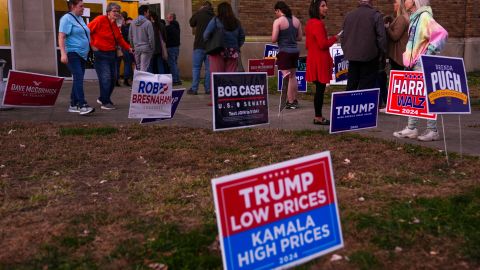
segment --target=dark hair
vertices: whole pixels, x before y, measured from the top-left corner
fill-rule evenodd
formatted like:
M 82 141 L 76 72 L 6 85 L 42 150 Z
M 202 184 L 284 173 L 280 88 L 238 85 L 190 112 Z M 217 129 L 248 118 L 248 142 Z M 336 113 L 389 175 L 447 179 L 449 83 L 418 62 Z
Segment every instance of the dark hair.
M 150 17 L 153 24 L 157 24 L 159 23 L 158 16 L 156 12 L 152 11 L 151 13 L 150 11 Z
M 121 14 L 125 21 L 128 17 L 128 13 L 126 11 L 122 11 Z
M 149 10 L 149 9 L 147 5 L 143 5 L 139 7 L 138 10 L 138 14 L 141 15 L 145 15 L 143 14 Z
M 228 2 L 223 2 L 218 5 L 217 10 L 218 15 L 217 16 L 221 22 L 224 26 L 224 28 L 228 31 L 233 31 L 239 27 L 240 23 L 238 19 L 236 18 L 231 6 Z
M 67 2 L 67 6 L 70 11 L 73 7 L 74 6 L 78 5 L 81 2 L 83 2 L 83 0 L 68 0 Z
M 212 5 L 210 1 L 206 1 L 204 2 L 203 2 L 202 6 L 210 8 L 212 7 Z
M 275 4 L 274 9 L 275 10 L 281 10 L 284 15 L 289 18 L 292 18 L 292 12 L 289 6 L 283 1 L 279 1 Z
M 326 2 L 324 3 L 327 4 L 327 1 L 325 0 L 312 0 L 310 4 L 309 10 L 309 14 L 310 18 L 314 18 L 321 19 L 321 15 L 319 11 L 319 8 L 322 2 Z

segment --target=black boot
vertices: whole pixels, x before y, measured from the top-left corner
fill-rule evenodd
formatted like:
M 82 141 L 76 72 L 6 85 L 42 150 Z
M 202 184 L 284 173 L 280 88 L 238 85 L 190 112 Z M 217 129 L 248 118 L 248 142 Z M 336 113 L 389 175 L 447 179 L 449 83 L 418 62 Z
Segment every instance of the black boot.
M 124 85 L 127 86 L 131 86 L 128 79 L 125 79 L 124 81 Z

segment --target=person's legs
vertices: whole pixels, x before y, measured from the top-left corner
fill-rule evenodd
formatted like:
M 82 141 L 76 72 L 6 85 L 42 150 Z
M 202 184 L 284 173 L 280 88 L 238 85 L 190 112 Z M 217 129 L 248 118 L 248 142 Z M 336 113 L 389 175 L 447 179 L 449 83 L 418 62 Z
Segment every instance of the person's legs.
M 404 70 L 404 67 L 401 65 L 397 63 L 392 59 L 390 57 L 389 61 L 391 69 L 392 70 Z
M 203 56 L 202 58 L 204 62 L 205 70 L 204 87 L 206 95 L 207 94 L 209 94 L 211 90 L 211 86 L 210 65 L 208 57 L 204 50 L 202 50 Z
M 204 56 L 205 58 L 204 50 L 199 49 L 195 49 L 193 52 L 192 74 L 192 84 L 191 89 L 192 91 L 197 92 L 198 90 L 200 78 L 200 73 Z
M 361 65 L 358 87 L 359 90 L 367 89 L 371 89 L 375 87 L 375 83 L 377 79 L 378 70 L 379 64 L 379 60 L 376 58 L 368 62 L 362 62 Z
M 296 77 L 296 68 L 293 68 L 286 71 L 282 71 L 283 74 L 285 74 L 289 73 L 289 79 L 287 95 L 287 100 L 289 103 L 293 103 L 297 100 L 298 88 L 298 83 Z
M 131 79 L 133 74 L 132 69 L 132 63 L 133 57 L 131 53 L 126 50 L 122 49 L 124 54 L 123 58 L 124 62 L 124 81 L 125 85 L 129 86 L 130 85 L 128 80 Z
M 317 81 L 314 82 L 316 89 L 316 91 L 314 95 L 314 102 L 315 114 L 315 118 L 319 118 L 320 121 L 322 117 L 323 118 L 322 112 L 324 99 L 324 94 L 326 86 L 326 84 L 321 83 Z
M 109 58 L 110 80 L 110 86 L 108 94 L 107 103 L 113 105 L 113 103 L 111 100 L 111 96 L 113 92 L 115 85 L 116 78 L 115 76 L 116 60 L 115 62 L 116 57 L 116 53 L 114 52 L 112 53 L 113 57 Z
M 347 78 L 347 84 L 346 89 L 347 91 L 354 90 L 358 90 L 358 86 L 360 78 L 361 67 L 360 66 L 360 62 L 354 61 L 349 61 L 348 71 Z
M 114 52 L 105 52 L 98 51 L 94 52 L 95 58 L 95 64 L 94 64 L 98 79 L 99 83 L 100 93 L 98 100 L 103 104 L 107 104 L 111 101 L 109 101 L 110 92 L 112 88 L 114 76 L 114 69 L 112 73 L 111 65 L 115 66 L 114 65 Z
M 145 52 L 140 54 L 140 70 L 143 71 L 148 71 L 148 69 L 150 65 L 152 57 L 153 57 L 153 53 L 151 52 Z
M 238 59 L 234 58 L 229 58 L 225 59 L 225 71 L 228 72 L 237 72 L 238 63 Z
M 83 85 L 86 61 L 76 53 L 70 52 L 67 54 L 68 62 L 67 66 L 72 74 L 73 80 L 71 96 L 71 101 L 70 106 L 81 106 L 86 104 L 84 93 Z
M 179 71 L 177 64 L 179 53 L 179 47 L 169 47 L 171 48 L 167 48 L 168 54 L 168 62 L 170 70 L 172 75 L 172 79 L 174 83 L 178 83 L 180 82 Z
M 386 107 L 387 103 L 388 93 L 387 85 L 388 81 L 386 72 L 384 71 L 379 71 L 377 74 L 377 79 L 378 85 L 380 89 L 380 102 L 379 107 Z

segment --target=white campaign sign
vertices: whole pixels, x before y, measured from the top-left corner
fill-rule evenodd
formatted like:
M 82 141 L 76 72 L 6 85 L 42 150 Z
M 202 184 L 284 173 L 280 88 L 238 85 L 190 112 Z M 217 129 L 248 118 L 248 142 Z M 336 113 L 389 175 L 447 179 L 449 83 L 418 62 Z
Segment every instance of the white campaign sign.
M 155 74 L 139 71 L 135 71 L 132 85 L 132 89 L 130 103 L 129 118 L 171 118 L 172 98 L 172 79 L 171 74 Z

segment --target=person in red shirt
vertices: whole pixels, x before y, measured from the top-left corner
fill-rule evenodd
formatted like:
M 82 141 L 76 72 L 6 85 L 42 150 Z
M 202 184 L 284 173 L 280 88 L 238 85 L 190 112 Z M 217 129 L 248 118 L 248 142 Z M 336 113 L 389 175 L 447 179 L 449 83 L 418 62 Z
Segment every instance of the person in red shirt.
M 339 35 L 328 37 L 326 29 L 323 20 L 326 16 L 328 8 L 326 0 L 312 0 L 310 5 L 309 12 L 310 18 L 307 22 L 305 29 L 306 37 L 306 42 L 305 44 L 307 51 L 306 81 L 315 83 L 316 89 L 314 98 L 315 116 L 313 123 L 320 125 L 329 125 L 330 121 L 322 116 L 322 112 L 325 88 L 327 83 L 329 83 L 332 75 L 333 62 L 328 49 L 337 41 Z
M 101 104 L 101 109 L 112 110 L 115 108 L 111 100 L 111 96 L 114 88 L 116 79 L 115 70 L 117 51 L 120 47 L 132 53 L 132 49 L 129 44 L 125 41 L 119 29 L 116 24 L 117 17 L 120 16 L 120 11 L 121 7 L 116 3 L 112 2 L 107 5 L 106 14 L 105 16 L 98 16 L 93 21 L 88 24 L 91 34 L 91 39 L 90 46 L 94 52 L 95 60 L 94 66 L 98 77 L 100 89 L 100 96 L 97 100 L 97 103 Z

